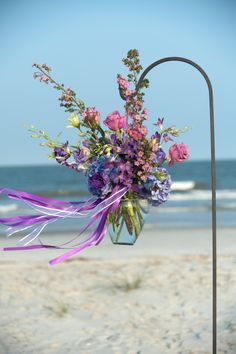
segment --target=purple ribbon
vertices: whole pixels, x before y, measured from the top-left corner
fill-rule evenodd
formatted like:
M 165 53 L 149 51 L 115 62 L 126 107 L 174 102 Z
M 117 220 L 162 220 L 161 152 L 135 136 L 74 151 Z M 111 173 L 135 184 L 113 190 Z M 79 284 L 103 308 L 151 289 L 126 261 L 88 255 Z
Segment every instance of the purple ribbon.
M 104 238 L 108 229 L 106 224 L 109 210 L 115 211 L 119 205 L 121 199 L 129 189 L 126 187 L 121 188 L 115 187 L 110 195 L 103 200 L 99 199 L 80 202 L 75 202 L 56 200 L 51 199 L 20 191 L 6 188 L 0 188 L 0 193 L 4 193 L 10 198 L 20 200 L 24 202 L 40 213 L 36 215 L 28 215 L 4 218 L 0 218 L 0 222 L 8 227 L 6 234 L 10 236 L 18 232 L 29 229 L 33 229 L 21 239 L 16 247 L 6 247 L 1 250 L 8 251 L 27 250 L 51 248 L 58 249 L 66 249 L 70 248 L 70 251 L 50 261 L 49 264 L 54 265 L 93 245 L 98 245 Z M 48 224 L 58 220 L 71 217 L 82 218 L 90 218 L 89 222 L 80 232 L 77 236 L 63 244 L 59 245 L 45 245 L 39 240 L 41 244 L 30 245 L 41 233 Z M 65 246 L 72 243 L 87 230 L 94 226 L 98 222 L 97 228 L 91 232 L 84 242 L 74 244 L 72 247 Z
M 93 245 L 94 244 L 96 245 L 103 233 L 104 229 L 107 219 L 108 213 L 110 208 L 108 208 L 103 214 L 97 228 L 84 243 L 79 246 L 60 256 L 50 261 L 49 260 L 49 264 L 54 265 L 70 257 L 83 250 L 83 249 Z

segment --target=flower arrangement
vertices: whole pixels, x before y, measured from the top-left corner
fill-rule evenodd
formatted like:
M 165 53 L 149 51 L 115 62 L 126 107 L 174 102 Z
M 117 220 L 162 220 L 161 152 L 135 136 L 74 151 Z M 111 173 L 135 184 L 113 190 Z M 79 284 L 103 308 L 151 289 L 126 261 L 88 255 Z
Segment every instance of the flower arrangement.
M 49 199 L 18 191 L 1 188 L 0 193 L 6 193 L 9 197 L 22 200 L 30 205 L 41 214 L 30 216 L 21 216 L 13 218 L 1 218 L 0 222 L 8 226 L 8 235 L 30 228 L 31 232 L 22 239 L 17 247 L 3 249 L 7 250 L 13 249 L 56 248 L 71 248 L 67 253 L 49 262 L 55 264 L 67 258 L 89 246 L 99 244 L 106 234 L 108 229 L 115 234 L 113 239 L 114 243 L 119 242 L 123 230 L 127 231 L 126 243 L 134 243 L 141 231 L 144 223 L 144 216 L 147 212 L 147 205 L 159 206 L 167 201 L 171 190 L 171 177 L 167 169 L 177 163 L 185 161 L 189 158 L 189 150 L 187 145 L 183 143 L 178 144 L 173 140 L 187 129 L 180 130 L 175 125 L 165 128 L 163 118 L 158 118 L 154 133 L 149 135 L 145 123 L 148 119 L 148 111 L 144 106 L 144 89 L 148 88 L 149 84 L 147 78 L 142 81 L 138 91 L 135 90 L 142 67 L 140 63 L 139 54 L 136 49 L 131 49 L 123 61 L 129 72 L 127 78 L 118 73 L 117 81 L 120 94 L 125 97 L 124 114 L 116 110 L 108 114 L 101 126 L 101 116 L 96 107 L 87 107 L 74 91 L 55 81 L 52 77 L 50 67 L 46 65 L 32 64 L 35 70 L 34 78 L 60 91 L 59 104 L 70 114 L 68 127 L 78 130 L 79 141 L 75 144 L 53 140 L 43 131 L 31 126 L 30 130 L 32 137 L 45 139 L 41 144 L 51 149 L 49 157 L 55 159 L 57 163 L 66 167 L 87 174 L 88 188 L 93 197 L 86 202 L 68 202 Z M 45 245 L 41 242 L 37 245 L 32 244 L 47 224 L 66 217 L 88 217 L 88 223 L 76 238 L 60 246 Z M 76 243 L 79 236 L 92 228 L 92 230 L 84 242 Z M 173 142 L 168 152 L 164 152 L 164 145 L 169 142 Z

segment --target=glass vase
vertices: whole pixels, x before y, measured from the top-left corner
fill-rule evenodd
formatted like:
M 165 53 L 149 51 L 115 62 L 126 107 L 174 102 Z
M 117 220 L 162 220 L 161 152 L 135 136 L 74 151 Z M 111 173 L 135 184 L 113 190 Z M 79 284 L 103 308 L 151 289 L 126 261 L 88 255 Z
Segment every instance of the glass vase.
M 136 199 L 127 199 L 121 200 L 118 207 L 115 212 L 110 211 L 108 219 L 109 227 L 109 232 L 111 239 L 114 244 L 133 245 L 136 241 L 141 232 L 144 225 L 145 219 L 148 213 L 149 209 L 149 202 L 145 199 L 138 198 Z

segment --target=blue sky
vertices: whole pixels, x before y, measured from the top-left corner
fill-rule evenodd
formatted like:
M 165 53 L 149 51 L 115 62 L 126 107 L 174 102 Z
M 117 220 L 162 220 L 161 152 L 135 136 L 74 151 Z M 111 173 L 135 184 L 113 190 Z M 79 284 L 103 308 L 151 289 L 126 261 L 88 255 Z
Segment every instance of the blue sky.
M 218 158 L 235 158 L 235 133 L 236 128 L 235 109 L 236 75 L 235 67 L 236 55 L 235 37 L 236 33 L 235 2 L 227 0 L 218 0 L 132 1 L 77 1 L 73 0 L 61 1 L 20 1 L 6 0 L 0 2 L 0 41 L 1 45 L 0 68 L 1 83 L 0 88 L 1 103 L 0 108 L 0 152 L 0 165 L 55 163 L 47 160 L 47 150 L 39 147 L 38 142 L 30 138 L 22 124 L 31 123 L 47 131 L 52 137 L 64 129 L 62 139 L 76 140 L 75 132 L 65 128 L 67 115 L 59 106 L 56 93 L 53 89 L 33 80 L 31 64 L 45 62 L 53 67 L 54 76 L 60 81 L 73 88 L 88 106 L 96 106 L 104 118 L 110 112 L 116 109 L 122 111 L 123 103 L 119 96 L 116 81 L 116 73 L 126 74 L 126 70 L 121 61 L 130 47 L 139 49 L 142 63 L 144 68 L 157 59 L 168 56 L 183 56 L 194 60 L 204 68 L 212 81 L 215 97 L 216 152 Z M 201 75 L 193 68 L 183 63 L 166 63 L 153 70 L 148 77 L 151 84 L 146 96 L 146 106 L 150 111 L 149 131 L 153 129 L 152 123 L 159 117 L 165 117 L 167 125 L 175 124 L 180 127 L 191 125 L 193 129 L 179 140 L 189 143 L 192 159 L 206 159 L 210 157 L 208 96 L 207 87 Z

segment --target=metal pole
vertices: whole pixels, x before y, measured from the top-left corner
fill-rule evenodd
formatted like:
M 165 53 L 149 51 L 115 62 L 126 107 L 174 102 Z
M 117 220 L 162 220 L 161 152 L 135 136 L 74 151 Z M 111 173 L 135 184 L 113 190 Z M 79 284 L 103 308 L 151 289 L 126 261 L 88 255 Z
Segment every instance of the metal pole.
M 141 83 L 149 71 L 160 64 L 171 61 L 175 61 L 184 62 L 196 68 L 202 75 L 207 83 L 209 94 L 210 123 L 210 130 L 211 152 L 211 176 L 212 198 L 212 316 L 213 314 L 212 323 L 212 353 L 217 354 L 217 238 L 216 231 L 217 227 L 216 222 L 216 173 L 215 150 L 215 143 L 214 120 L 213 91 L 210 79 L 204 70 L 196 63 L 191 60 L 181 57 L 167 57 L 156 61 L 147 67 L 143 72 L 136 86 L 136 93 L 139 89 Z M 120 92 L 122 99 L 125 99 L 125 96 Z

